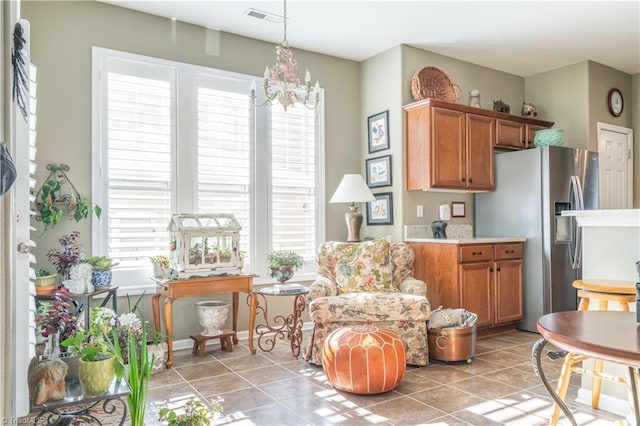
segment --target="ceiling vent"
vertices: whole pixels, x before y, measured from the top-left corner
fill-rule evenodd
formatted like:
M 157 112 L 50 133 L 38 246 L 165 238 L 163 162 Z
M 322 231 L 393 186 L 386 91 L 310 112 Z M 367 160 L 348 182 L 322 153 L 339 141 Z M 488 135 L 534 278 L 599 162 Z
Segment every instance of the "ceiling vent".
M 263 20 L 275 23 L 283 23 L 283 17 L 272 13 L 259 10 L 253 8 L 249 8 L 244 12 L 244 16 L 245 15 L 262 20 Z

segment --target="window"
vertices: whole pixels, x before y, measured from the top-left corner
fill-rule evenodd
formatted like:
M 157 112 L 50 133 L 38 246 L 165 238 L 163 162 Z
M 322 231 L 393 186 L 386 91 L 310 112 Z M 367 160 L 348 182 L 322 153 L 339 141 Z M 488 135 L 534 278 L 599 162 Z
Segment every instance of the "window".
M 284 248 L 294 250 L 306 258 L 306 269 L 298 275 L 315 270 L 315 250 L 324 237 L 322 192 L 319 185 L 323 175 L 322 107 L 312 111 L 298 105 L 284 112 L 280 106 L 253 108 L 248 95 L 248 87 L 254 77 L 94 47 L 93 88 L 94 118 L 93 133 L 93 200 L 104 208 L 101 220 L 94 219 L 93 253 L 112 256 L 121 263 L 114 273 L 114 282 L 120 286 L 144 286 L 150 284 L 151 265 L 148 256 L 168 253 L 169 237 L 166 228 L 172 213 L 233 213 L 241 224 L 241 249 L 246 255 L 244 271 L 268 277 L 264 260 L 270 250 Z

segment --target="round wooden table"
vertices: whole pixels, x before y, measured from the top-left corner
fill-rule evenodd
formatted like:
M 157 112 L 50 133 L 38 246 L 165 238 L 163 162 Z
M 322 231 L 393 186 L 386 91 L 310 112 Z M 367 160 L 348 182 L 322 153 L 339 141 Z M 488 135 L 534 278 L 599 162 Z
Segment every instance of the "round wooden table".
M 630 378 L 634 378 L 634 369 L 640 369 L 640 323 L 636 322 L 636 314 L 632 312 L 608 311 L 571 311 L 553 313 L 542 316 L 537 323 L 537 329 L 542 338 L 535 343 L 532 352 L 534 368 L 548 392 L 573 425 L 577 424 L 571 412 L 548 382 L 542 368 L 540 356 L 545 345 L 549 342 L 562 349 L 561 353 L 549 351 L 549 356 L 553 359 L 563 358 L 567 351 L 580 354 L 596 359 L 617 363 L 628 366 Z M 630 380 L 636 424 L 640 425 L 640 410 L 635 380 Z

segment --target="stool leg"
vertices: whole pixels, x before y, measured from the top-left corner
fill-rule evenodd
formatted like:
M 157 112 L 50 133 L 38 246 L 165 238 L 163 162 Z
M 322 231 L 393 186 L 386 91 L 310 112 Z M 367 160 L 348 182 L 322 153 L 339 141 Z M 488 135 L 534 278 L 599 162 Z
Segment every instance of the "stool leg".
M 588 310 L 589 306 L 590 299 L 586 297 L 582 297 L 581 299 L 577 310 L 579 311 L 583 311 Z
M 629 303 L 625 302 L 621 302 L 620 305 L 621 311 L 625 312 L 629 312 Z
M 557 387 L 556 392 L 563 402 L 567 392 L 573 365 L 574 364 L 576 355 L 572 353 L 568 353 L 565 357 Z M 560 412 L 560 408 L 555 402 L 554 404 L 553 412 L 549 424 L 553 426 L 557 424 Z
M 592 383 L 592 409 L 598 409 L 599 405 L 599 399 L 601 391 L 602 383 L 602 379 L 598 378 L 599 377 L 594 377 Z M 603 361 L 598 359 L 594 359 L 593 369 L 594 373 L 598 374 L 602 372 L 603 368 Z
M 198 341 L 194 339 L 193 349 L 192 350 L 192 354 L 197 354 L 198 350 L 198 345 L 199 347 Z
M 200 343 L 198 354 L 199 355 L 197 356 L 204 357 L 206 348 L 206 340 L 202 340 Z

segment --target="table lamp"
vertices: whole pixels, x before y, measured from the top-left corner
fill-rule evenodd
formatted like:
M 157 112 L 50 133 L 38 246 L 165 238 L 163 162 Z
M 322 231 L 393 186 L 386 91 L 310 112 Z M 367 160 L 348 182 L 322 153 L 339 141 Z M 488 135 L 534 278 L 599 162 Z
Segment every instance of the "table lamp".
M 363 218 L 362 214 L 359 210 L 359 206 L 354 203 L 360 202 L 371 202 L 376 200 L 360 174 L 345 174 L 329 202 L 330 203 L 351 203 L 349 207 L 349 211 L 345 212 L 345 219 L 348 230 L 347 242 L 359 242 L 360 238 L 359 234 Z

